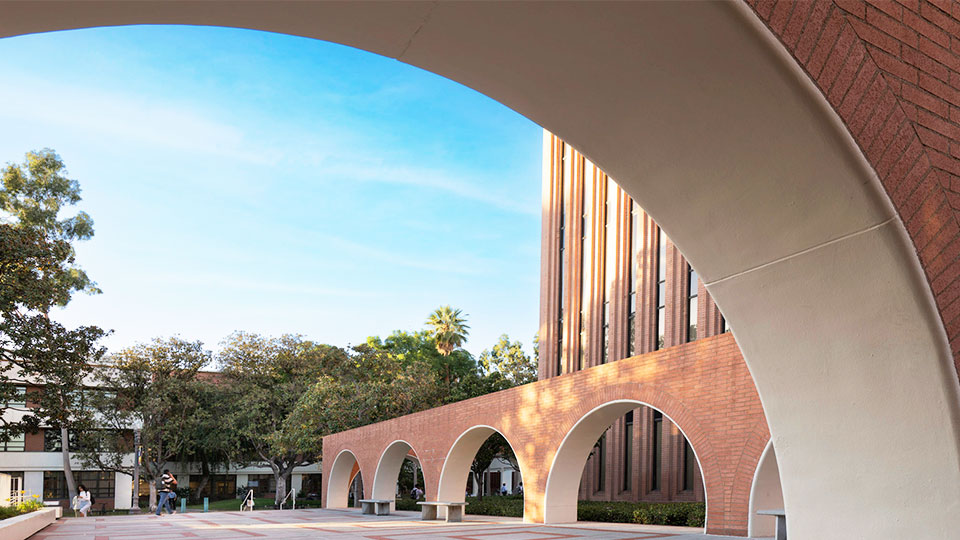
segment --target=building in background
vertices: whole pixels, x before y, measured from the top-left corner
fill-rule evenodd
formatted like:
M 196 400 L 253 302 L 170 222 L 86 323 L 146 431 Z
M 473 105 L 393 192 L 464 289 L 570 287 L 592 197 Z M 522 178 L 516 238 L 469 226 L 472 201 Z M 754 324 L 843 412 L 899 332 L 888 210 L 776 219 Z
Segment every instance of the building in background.
M 610 178 L 576 150 L 552 134 L 544 130 L 543 151 L 541 286 L 539 344 L 539 378 L 546 379 L 729 331 L 722 316 L 692 268 L 655 222 Z M 580 499 L 640 501 L 704 501 L 703 483 L 694 450 L 679 429 L 658 411 L 643 406 L 622 416 L 598 441 L 586 464 L 581 481 Z
M 0 472 L 11 475 L 13 491 L 23 491 L 25 496 L 40 495 L 45 503 L 57 503 L 67 507 L 74 494 L 68 494 L 61 452 L 61 434 L 59 428 L 42 428 L 36 432 L 18 436 L 5 443 L 0 442 Z M 71 452 L 71 467 L 77 484 L 84 484 L 96 499 L 95 510 L 127 509 L 131 507 L 133 488 L 133 477 L 111 471 L 85 470 L 75 454 Z M 211 500 L 234 498 L 247 489 L 254 489 L 256 497 L 273 497 L 277 488 L 270 466 L 249 466 L 231 465 L 226 470 L 216 471 L 211 478 L 206 492 Z M 321 463 L 296 468 L 290 479 L 291 486 L 297 490 L 298 497 L 308 497 L 312 494 L 318 499 L 321 492 Z M 169 462 L 167 466 L 176 477 L 180 487 L 198 488 L 202 479 L 200 463 Z M 14 409 L 4 413 L 7 420 L 17 420 L 25 414 L 22 410 L 29 407 L 27 395 L 43 388 L 20 386 L 22 399 L 8 404 Z M 146 505 L 150 485 L 141 477 L 140 487 L 141 505 Z M 129 454 L 124 463 L 132 464 L 134 454 Z M 71 441 L 71 448 L 76 448 L 77 441 Z

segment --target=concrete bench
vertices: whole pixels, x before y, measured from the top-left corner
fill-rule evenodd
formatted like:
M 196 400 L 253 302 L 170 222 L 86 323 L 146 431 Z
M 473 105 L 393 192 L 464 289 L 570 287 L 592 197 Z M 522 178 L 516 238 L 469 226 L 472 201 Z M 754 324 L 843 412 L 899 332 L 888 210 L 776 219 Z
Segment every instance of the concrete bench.
M 441 502 L 434 501 L 430 502 L 417 502 L 422 508 L 421 520 L 438 520 L 438 508 L 446 508 L 446 522 L 461 522 L 466 502 Z
M 756 513 L 759 515 L 776 516 L 776 540 L 787 540 L 786 519 L 785 512 L 782 508 L 777 510 L 761 510 Z
M 366 499 L 368 500 L 360 500 L 362 514 L 389 515 L 390 511 L 390 504 L 394 501 L 386 500 Z

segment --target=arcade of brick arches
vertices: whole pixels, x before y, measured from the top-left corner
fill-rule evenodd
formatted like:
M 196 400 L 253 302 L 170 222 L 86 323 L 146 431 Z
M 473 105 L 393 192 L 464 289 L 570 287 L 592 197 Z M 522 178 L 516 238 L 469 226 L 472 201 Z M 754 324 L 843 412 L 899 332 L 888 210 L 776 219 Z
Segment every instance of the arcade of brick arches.
M 329 437 L 324 448 L 328 485 L 338 483 L 337 461 L 354 456 L 369 481 L 381 456 L 403 454 L 408 442 L 423 463 L 429 496 L 462 495 L 444 476 L 462 466 L 460 452 L 446 456 L 456 440 L 466 449 L 497 428 L 517 451 L 527 493 L 527 520 L 569 519 L 569 480 L 556 467 L 582 459 L 584 441 L 603 431 L 599 425 L 641 402 L 658 408 L 684 431 L 699 458 L 707 495 L 708 531 L 743 531 L 750 480 L 768 433 L 776 452 L 790 538 L 950 538 L 960 529 L 960 136 L 960 9 L 954 0 L 871 0 L 567 3 L 367 2 L 207 2 L 82 0 L 68 3 L 0 2 L 0 36 L 124 24 L 192 24 L 250 28 L 328 40 L 385 55 L 461 82 L 520 112 L 576 148 L 611 176 L 665 231 L 690 262 L 734 330 L 736 341 L 720 336 L 542 381 L 522 388 Z M 725 407 L 738 407 L 756 422 L 725 426 Z M 700 370 L 706 354 L 729 370 L 719 379 Z M 387 481 L 365 482 L 368 497 Z

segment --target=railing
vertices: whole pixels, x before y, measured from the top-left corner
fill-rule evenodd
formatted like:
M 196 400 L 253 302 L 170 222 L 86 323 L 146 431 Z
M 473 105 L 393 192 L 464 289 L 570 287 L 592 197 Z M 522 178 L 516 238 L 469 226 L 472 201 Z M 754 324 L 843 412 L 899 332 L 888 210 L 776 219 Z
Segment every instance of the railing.
M 280 504 L 279 509 L 282 510 L 285 503 L 292 494 L 292 509 L 295 510 L 296 500 L 296 489 L 291 487 L 291 490 L 287 493 L 283 499 Z
M 254 500 L 254 490 L 250 489 L 249 491 L 243 500 L 240 507 L 241 513 L 245 508 L 252 511 L 255 503 Z

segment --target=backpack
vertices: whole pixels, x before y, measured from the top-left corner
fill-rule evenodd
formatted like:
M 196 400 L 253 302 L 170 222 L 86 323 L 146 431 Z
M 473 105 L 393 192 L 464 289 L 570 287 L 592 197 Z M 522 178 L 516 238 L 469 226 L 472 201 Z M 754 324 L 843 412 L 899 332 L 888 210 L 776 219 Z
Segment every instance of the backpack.
M 95 503 L 95 498 L 92 493 L 93 492 L 87 492 L 90 493 L 90 501 L 91 505 Z

